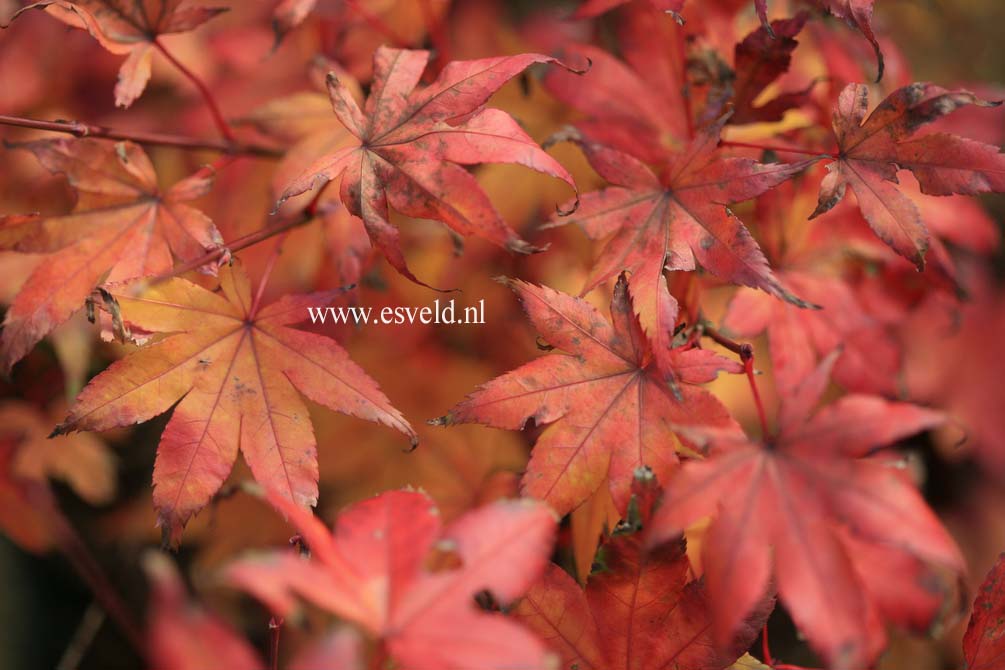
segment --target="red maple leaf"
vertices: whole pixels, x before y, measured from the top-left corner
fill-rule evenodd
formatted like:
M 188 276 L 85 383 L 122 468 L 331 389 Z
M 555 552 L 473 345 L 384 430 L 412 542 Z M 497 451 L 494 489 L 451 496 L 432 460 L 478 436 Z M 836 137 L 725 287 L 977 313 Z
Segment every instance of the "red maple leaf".
M 774 276 L 760 247 L 742 222 L 726 206 L 755 197 L 802 171 L 811 161 L 788 164 L 763 164 L 747 158 L 723 157 L 716 149 L 725 118 L 700 132 L 690 146 L 671 157 L 658 174 L 637 159 L 625 153 L 571 136 L 584 150 L 592 166 L 612 186 L 583 196 L 576 214 L 554 219 L 554 225 L 579 224 L 591 239 L 607 239 L 582 292 L 584 293 L 624 271 L 629 273 L 628 288 L 647 336 L 652 342 L 657 363 L 669 377 L 671 366 L 667 358 L 678 311 L 677 301 L 669 294 L 664 270 L 694 271 L 698 264 L 727 281 L 761 289 L 803 307 L 810 306 L 786 290 Z
M 798 45 L 796 37 L 802 29 L 808 17 L 804 11 L 790 19 L 775 21 L 752 32 L 736 45 L 734 52 L 734 62 L 735 78 L 732 82 L 732 96 L 733 114 L 728 121 L 734 124 L 780 121 L 787 110 L 797 107 L 808 101 L 812 85 L 804 90 L 780 94 L 760 105 L 755 105 L 765 90 L 789 69 L 793 52 Z
M 200 667 L 213 667 L 231 670 L 259 670 L 265 666 L 252 647 L 222 620 L 190 601 L 183 582 L 170 560 L 161 553 L 151 552 L 145 556 L 144 567 L 152 584 L 149 620 L 149 656 L 153 670 L 187 670 Z
M 897 171 L 910 170 L 917 179 L 923 194 L 939 196 L 1005 191 L 1005 157 L 997 147 L 946 133 L 934 133 L 913 137 L 919 128 L 965 105 L 995 106 L 999 104 L 984 101 L 969 92 L 951 92 L 928 83 L 915 83 L 894 91 L 868 115 L 868 87 L 850 83 L 840 94 L 833 121 L 838 153 L 821 185 L 818 205 L 811 218 L 826 212 L 840 202 L 849 186 L 854 192 L 863 216 L 878 236 L 900 254 L 923 270 L 925 253 L 929 246 L 929 234 L 914 203 L 898 188 Z
M 715 429 L 679 429 L 712 452 L 706 460 L 686 462 L 667 479 L 663 503 L 656 513 L 652 530 L 654 542 L 672 538 L 703 516 L 714 516 L 703 546 L 702 561 L 713 605 L 715 628 L 720 639 L 728 639 L 767 591 L 773 574 L 780 597 L 802 632 L 832 668 L 863 668 L 882 647 L 884 632 L 875 622 L 882 617 L 906 624 L 917 613 L 907 603 L 906 593 L 927 587 L 924 581 L 904 585 L 903 604 L 898 610 L 863 580 L 855 563 L 867 554 L 856 554 L 844 539 L 847 534 L 874 544 L 873 550 L 935 563 L 962 573 L 966 566 L 956 545 L 914 487 L 904 469 L 884 456 L 869 456 L 875 448 L 941 423 L 944 416 L 931 410 L 863 395 L 847 395 L 810 416 L 824 391 L 836 356 L 832 354 L 797 388 L 781 398 L 777 432 L 754 441 Z
M 487 590 L 500 604 L 508 604 L 524 593 L 545 567 L 556 529 L 555 516 L 543 505 L 522 501 L 500 501 L 468 513 L 444 529 L 432 501 L 421 492 L 393 491 L 354 505 L 340 514 L 332 534 L 316 517 L 272 493 L 269 499 L 293 522 L 310 550 L 310 560 L 291 551 L 237 561 L 226 571 L 230 582 L 258 597 L 280 616 L 290 615 L 299 597 L 352 622 L 377 639 L 393 661 L 411 670 L 545 668 L 548 655 L 543 645 L 525 629 L 497 613 L 478 611 L 474 596 Z
M 627 293 L 627 285 L 623 276 L 616 286 L 611 304 L 611 322 L 585 300 L 519 281 L 509 282 L 520 298 L 531 321 L 548 345 L 565 353 L 551 353 L 483 385 L 436 422 L 441 424 L 476 423 L 512 430 L 522 429 L 529 420 L 548 426 L 536 444 L 522 482 L 523 493 L 546 501 L 560 514 L 568 513 L 586 500 L 607 480 L 617 508 L 623 512 L 628 503 L 634 470 L 646 464 L 660 477 L 666 477 L 677 463 L 672 423 L 712 423 L 721 427 L 736 426 L 716 397 L 694 385 L 713 380 L 719 370 L 741 371 L 737 363 L 704 349 L 681 347 L 669 350 L 667 358 L 677 382 L 676 397 L 654 362 L 651 345 L 643 335 Z
M 659 492 L 652 472 L 642 468 L 635 475 L 632 515 L 627 524 L 601 548 L 602 568 L 590 575 L 585 592 L 569 574 L 553 563 L 514 609 L 514 615 L 551 644 L 562 657 L 563 667 L 584 670 L 667 670 L 675 667 L 690 670 L 720 670 L 731 665 L 755 639 L 772 608 L 774 600 L 768 599 L 725 647 L 718 647 L 712 637 L 710 607 L 703 581 L 690 579 L 691 567 L 681 541 L 649 548 L 645 546 L 653 503 Z
M 660 25 L 659 15 L 643 10 L 628 11 L 618 25 L 622 61 L 601 48 L 586 44 L 562 45 L 563 58 L 572 63 L 590 63 L 589 71 L 581 75 L 553 67 L 542 80 L 549 94 L 587 116 L 575 122 L 576 129 L 591 142 L 618 149 L 649 163 L 662 163 L 688 138 L 697 106 L 695 91 L 687 85 L 685 56 L 687 47 L 684 31 L 677 26 Z
M 963 651 L 966 670 L 994 670 L 1001 667 L 1001 663 L 1005 656 L 1005 554 L 1002 554 L 983 582 L 973 606 L 972 614 L 963 641 Z
M 804 0 L 808 3 L 814 5 L 844 21 L 861 32 L 873 47 L 877 60 L 877 82 L 882 79 L 885 67 L 882 51 L 872 27 L 873 4 L 876 0 Z M 767 15 L 767 0 L 754 0 L 755 8 L 763 26 L 769 26 Z
M 182 0 L 44 0 L 24 7 L 14 15 L 35 8 L 41 8 L 65 23 L 86 30 L 109 52 L 120 55 L 128 55 L 119 72 L 115 93 L 116 106 L 129 107 L 143 92 L 151 75 L 151 64 L 158 36 L 186 32 L 198 27 L 228 9 L 199 6 L 182 6 Z
M 284 189 L 279 202 L 332 181 L 340 182 L 340 197 L 351 213 L 361 218 L 372 241 L 398 271 L 415 282 L 400 248 L 398 230 L 389 222 L 389 207 L 410 216 L 442 221 L 461 235 L 477 235 L 508 249 L 524 253 L 537 251 L 504 222 L 472 175 L 461 166 L 483 163 L 516 163 L 563 180 L 575 188 L 571 174 L 540 148 L 505 111 L 482 107 L 490 96 L 512 78 L 534 63 L 559 63 L 553 58 L 537 54 L 527 54 L 449 63 L 431 85 L 415 89 L 429 59 L 429 51 L 379 48 L 374 55 L 374 83 L 362 109 L 347 87 L 331 73 L 326 81 L 335 115 L 349 133 L 347 139 L 310 165 Z
M 818 310 L 801 309 L 753 289 L 740 288 L 733 297 L 722 322 L 722 331 L 732 337 L 748 339 L 767 331 L 774 380 L 781 393 L 790 394 L 814 369 L 820 360 L 838 349 L 840 353 L 833 370 L 834 380 L 848 390 L 892 396 L 896 395 L 901 361 L 901 348 L 890 322 L 897 323 L 897 310 L 886 310 L 878 316 L 865 297 L 853 263 L 849 262 L 848 245 L 853 243 L 857 252 L 863 237 L 870 249 L 879 249 L 882 256 L 903 260 L 875 238 L 863 222 L 850 227 L 844 219 L 836 221 L 836 211 L 808 224 L 805 217 L 816 198 L 818 180 L 798 178 L 777 187 L 757 200 L 756 213 L 766 253 L 777 273 L 780 282 L 793 292 L 822 307 Z

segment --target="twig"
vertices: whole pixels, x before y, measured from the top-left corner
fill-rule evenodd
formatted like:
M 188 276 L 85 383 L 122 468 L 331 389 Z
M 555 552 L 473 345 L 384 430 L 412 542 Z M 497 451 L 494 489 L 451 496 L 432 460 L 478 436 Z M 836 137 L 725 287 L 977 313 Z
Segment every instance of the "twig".
M 214 249 L 197 258 L 176 267 L 160 275 L 147 279 L 144 285 L 150 287 L 199 268 L 210 263 L 216 262 L 234 252 L 242 250 L 298 226 L 306 224 L 314 218 L 310 212 L 305 212 L 303 216 L 282 220 L 271 226 L 266 226 L 259 230 L 236 239 L 228 245 Z
M 78 121 L 48 121 L 5 115 L 0 115 L 0 125 L 14 126 L 69 134 L 79 137 L 94 137 L 106 139 L 134 141 L 139 144 L 177 147 L 187 149 L 216 151 L 229 154 L 238 154 L 277 158 L 284 154 L 281 150 L 258 145 L 252 145 L 235 142 L 223 142 L 166 134 L 137 131 L 124 131 Z

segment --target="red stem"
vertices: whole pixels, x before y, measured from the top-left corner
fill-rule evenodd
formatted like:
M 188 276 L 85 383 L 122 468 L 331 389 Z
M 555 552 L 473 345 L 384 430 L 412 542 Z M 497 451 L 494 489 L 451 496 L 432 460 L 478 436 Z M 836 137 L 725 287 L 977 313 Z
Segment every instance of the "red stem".
M 209 164 L 205 164 L 201 168 L 191 175 L 191 178 L 205 178 L 213 176 L 237 160 L 236 156 L 228 154 L 221 157 Z
M 380 642 L 374 652 L 372 657 L 370 666 L 371 670 L 386 670 L 390 660 L 390 659 L 385 642 Z
M 289 231 L 285 231 L 278 237 L 276 245 L 268 261 L 262 276 L 249 313 L 249 318 L 253 318 L 258 309 L 267 284 L 280 254 Z
M 159 39 L 154 39 L 153 44 L 169 62 L 194 84 L 201 94 L 209 110 L 218 129 L 228 143 L 235 143 L 236 139 L 229 125 L 223 116 L 212 93 L 203 81 L 170 53 Z
M 762 439 L 767 439 L 770 434 L 764 408 L 756 382 L 754 368 L 754 353 L 752 345 L 745 343 L 739 343 L 723 335 L 711 326 L 705 325 L 701 328 L 703 334 L 727 349 L 738 355 L 742 363 L 749 382 L 757 410 L 762 433 Z
M 763 662 L 769 666 L 774 666 L 774 661 L 770 649 L 768 627 L 765 623 L 762 629 L 762 648 Z
M 270 670 L 278 670 L 279 656 L 279 646 L 281 631 L 284 621 L 283 617 L 273 616 L 269 620 L 270 639 L 269 658 Z
M 719 146 L 726 147 L 749 148 L 780 153 L 790 153 L 815 156 L 825 156 L 822 152 L 813 151 L 797 148 L 792 148 L 775 145 L 767 145 L 755 143 L 721 140 Z
M 743 345 L 747 347 L 741 354 L 741 358 L 751 389 L 757 410 L 762 432 L 762 439 L 767 440 L 770 435 L 765 411 L 757 385 L 753 368 L 754 358 L 753 351 L 751 345 Z
M 281 157 L 284 153 L 279 150 L 257 145 L 247 145 L 234 142 L 228 143 L 166 134 L 137 131 L 123 131 L 78 121 L 48 121 L 5 115 L 0 115 L 0 125 L 14 126 L 69 134 L 79 137 L 93 137 L 117 140 L 125 140 L 147 145 L 171 146 L 186 149 L 216 151 L 236 155 L 242 154 L 266 157 Z

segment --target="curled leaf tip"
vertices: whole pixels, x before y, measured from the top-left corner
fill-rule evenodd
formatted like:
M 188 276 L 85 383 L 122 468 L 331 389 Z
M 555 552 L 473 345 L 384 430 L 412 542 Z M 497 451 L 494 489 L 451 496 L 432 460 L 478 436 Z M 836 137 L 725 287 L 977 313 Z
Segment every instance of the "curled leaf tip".
M 583 75 L 589 72 L 593 66 L 593 61 L 589 56 L 584 56 L 586 63 L 585 67 L 577 68 L 557 59 L 553 62 L 571 73 L 579 75 Z
M 555 206 L 556 212 L 558 216 L 565 217 L 571 215 L 577 211 L 580 205 L 580 200 L 578 192 L 571 206 L 567 208 L 563 208 L 560 204 Z
M 883 55 L 881 50 L 878 44 L 875 44 L 874 47 L 876 53 L 877 59 L 877 76 L 874 83 L 880 83 L 882 79 L 885 72 L 885 63 Z

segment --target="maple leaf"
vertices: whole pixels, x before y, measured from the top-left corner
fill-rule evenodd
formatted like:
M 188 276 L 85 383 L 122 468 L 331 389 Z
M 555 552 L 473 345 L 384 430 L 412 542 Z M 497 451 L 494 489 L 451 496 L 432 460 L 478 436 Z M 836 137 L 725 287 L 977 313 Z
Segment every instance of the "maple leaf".
M 1005 476 L 1005 435 L 1000 428 L 1002 413 L 1005 409 L 998 381 L 1005 372 L 1002 358 L 995 354 L 1001 335 L 1005 330 L 1005 299 L 993 278 L 983 270 L 976 279 L 971 300 L 962 303 L 945 295 L 933 294 L 902 324 L 907 354 L 904 369 L 906 386 L 911 397 L 930 403 L 943 409 L 965 427 L 967 435 L 967 450 L 996 481 Z
M 585 300 L 516 280 L 507 282 L 518 295 L 530 320 L 547 343 L 565 353 L 551 353 L 485 384 L 435 422 L 442 424 L 477 423 L 518 431 L 532 418 L 536 425 L 551 424 L 536 443 L 522 483 L 522 493 L 544 500 L 563 516 L 585 502 L 606 479 L 617 508 L 623 512 L 628 504 L 633 471 L 645 464 L 659 476 L 667 476 L 677 463 L 673 423 L 705 423 L 736 427 L 725 408 L 711 394 L 695 385 L 713 380 L 720 369 L 738 373 L 739 364 L 707 350 L 680 347 L 667 352 L 677 383 L 678 400 L 653 361 L 652 350 L 633 312 L 623 275 L 611 299 L 611 322 Z
M 0 405 L 0 529 L 20 546 L 29 551 L 40 552 L 50 549 L 59 533 L 50 514 L 51 497 L 47 486 L 50 479 L 63 481 L 82 499 L 92 505 L 104 505 L 114 497 L 116 489 L 116 471 L 114 455 L 100 439 L 87 433 L 48 439 L 53 420 L 31 404 L 14 400 L 5 400 Z M 50 415 L 59 411 L 58 404 L 49 411 Z
M 958 548 L 911 483 L 905 470 L 882 456 L 869 456 L 876 448 L 944 422 L 943 414 L 908 404 L 890 402 L 874 396 L 847 395 L 811 415 L 825 388 L 837 354 L 830 354 L 799 387 L 781 398 L 777 433 L 754 441 L 713 429 L 679 428 L 712 453 L 706 460 L 686 462 L 667 479 L 665 500 L 655 514 L 652 531 L 654 541 L 671 539 L 703 516 L 714 516 L 703 543 L 702 561 L 712 600 L 717 639 L 727 639 L 766 592 L 773 573 L 781 599 L 798 626 L 831 668 L 863 668 L 882 647 L 883 628 L 870 624 L 881 614 L 896 621 L 914 615 L 914 611 L 893 611 L 874 600 L 873 591 L 864 587 L 844 537 L 846 533 L 880 545 L 883 550 L 938 564 L 962 574 L 966 568 Z M 924 582 L 910 585 L 915 589 L 926 589 Z
M 761 249 L 742 222 L 726 206 L 758 196 L 803 170 L 811 161 L 788 164 L 763 164 L 747 158 L 723 157 L 715 150 L 726 118 L 700 132 L 688 148 L 670 158 L 658 174 L 629 154 L 588 142 L 574 133 L 570 137 L 581 146 L 594 169 L 612 186 L 583 195 L 575 215 L 553 219 L 553 225 L 578 224 L 592 240 L 607 239 L 583 288 L 584 294 L 622 271 L 629 271 L 628 288 L 647 336 L 652 340 L 656 361 L 668 377 L 673 376 L 668 356 L 679 305 L 669 292 L 663 270 L 695 270 L 698 264 L 727 281 L 761 289 L 802 307 L 811 306 L 787 291 L 774 276 Z
M 30 9 L 43 9 L 60 20 L 74 27 L 85 29 L 110 53 L 128 56 L 120 69 L 115 89 L 116 106 L 129 107 L 142 94 L 150 78 L 152 59 L 158 36 L 186 32 L 197 27 L 228 9 L 199 6 L 182 6 L 183 0 L 44 0 L 29 5 L 19 10 L 15 16 Z
M 804 11 L 790 19 L 775 21 L 752 32 L 736 45 L 734 53 L 735 78 L 732 83 L 733 114 L 728 121 L 734 124 L 780 121 L 787 110 L 801 105 L 808 101 L 812 85 L 804 90 L 781 94 L 760 105 L 755 104 L 767 88 L 789 69 L 793 52 L 798 45 L 796 37 L 802 29 L 808 17 Z
M 255 125 L 258 130 L 290 145 L 274 171 L 271 181 L 274 193 L 278 196 L 289 182 L 301 172 L 303 164 L 311 164 L 325 154 L 343 145 L 349 136 L 348 132 L 331 113 L 331 104 L 326 93 L 308 91 L 270 100 L 239 121 Z M 317 221 L 325 242 L 319 246 L 313 238 L 309 244 L 295 252 L 299 260 L 321 253 L 322 257 L 316 264 L 330 287 L 357 285 L 371 265 L 375 255 L 362 221 L 348 212 L 336 194 L 323 193 L 314 204 L 313 212 L 303 212 Z M 356 93 L 360 87 L 350 75 L 340 74 L 341 81 Z M 311 68 L 312 82 L 319 66 L 334 67 L 338 66 L 316 59 Z M 291 211 L 283 214 L 292 216 L 298 213 Z M 302 203 L 299 209 L 304 209 L 308 203 Z
M 811 218 L 830 210 L 842 199 L 848 186 L 854 191 L 861 213 L 876 234 L 896 251 L 922 269 L 929 244 L 929 234 L 914 203 L 896 186 L 898 169 L 910 170 L 917 179 L 922 193 L 929 195 L 972 194 L 1005 190 L 1005 158 L 997 147 L 946 133 L 934 133 L 911 138 L 919 128 L 965 105 L 995 106 L 1001 103 L 984 101 L 966 91 L 952 92 L 927 83 L 915 83 L 894 91 L 868 115 L 868 88 L 860 84 L 848 84 L 841 93 L 832 119 L 838 148 L 837 159 L 827 165 L 829 172 L 821 184 L 818 205 Z
M 443 30 L 452 0 L 316 0 L 282 0 L 273 11 L 273 27 L 277 46 L 288 32 L 301 25 L 312 12 L 317 15 L 326 32 L 335 36 L 324 50 L 356 76 L 369 81 L 373 73 L 371 63 L 375 49 L 387 44 L 397 47 L 421 46 L 428 34 L 434 44 L 438 44 L 438 31 Z
M 795 292 L 821 306 L 821 310 L 805 310 L 776 300 L 758 291 L 741 288 L 731 301 L 723 323 L 723 330 L 736 337 L 753 338 L 766 330 L 775 381 L 781 392 L 787 393 L 796 388 L 826 355 L 836 351 L 840 354 L 834 369 L 834 379 L 847 390 L 895 396 L 898 389 L 898 375 L 901 365 L 901 347 L 885 324 L 865 311 L 862 299 L 851 284 L 841 277 L 795 271 L 779 272 L 780 279 Z
M 1001 554 L 979 589 L 963 641 L 963 651 L 966 670 L 993 670 L 1000 667 L 1001 661 L 1005 656 L 1005 554 Z
M 399 245 L 399 232 L 389 222 L 389 206 L 409 216 L 440 220 L 461 235 L 477 235 L 515 252 L 528 253 L 536 251 L 502 220 L 473 176 L 461 166 L 487 162 L 516 163 L 561 179 L 576 188 L 569 172 L 541 149 L 505 111 L 482 107 L 489 97 L 510 79 L 535 63 L 559 63 L 556 59 L 534 53 L 449 63 L 430 86 L 415 89 L 428 61 L 429 51 L 379 48 L 374 55 L 374 83 L 362 110 L 345 85 L 331 73 L 326 79 L 334 113 L 349 133 L 348 140 L 307 167 L 281 194 L 280 202 L 332 181 L 340 181 L 340 198 L 352 214 L 361 218 L 372 241 L 397 271 L 420 284 L 408 268 Z
M 978 255 L 991 255 L 999 244 L 1000 235 L 997 225 L 984 207 L 974 198 L 963 195 L 930 196 L 922 193 L 916 179 L 910 174 L 898 175 L 899 190 L 915 207 L 929 235 L 922 278 L 933 286 L 964 297 L 970 290 L 962 281 L 952 249 L 956 248 Z M 854 249 L 855 254 L 883 266 L 891 272 L 899 272 L 902 266 L 915 267 L 875 235 L 862 213 L 849 201 L 845 201 L 819 220 L 824 228 L 833 231 L 829 242 L 832 250 L 841 245 Z M 911 278 L 904 278 L 908 282 L 917 283 Z
M 184 585 L 173 564 L 162 554 L 150 552 L 144 557 L 144 568 L 152 584 L 149 623 L 149 655 L 153 670 L 186 670 L 203 667 L 225 668 L 229 670 L 261 670 L 265 665 L 251 646 L 223 621 L 188 600 Z M 343 670 L 335 666 L 330 666 L 334 670 Z
M 118 282 L 171 270 L 173 259 L 193 260 L 222 244 L 222 238 L 207 215 L 185 203 L 208 193 L 213 178 L 199 172 L 161 192 L 150 160 L 140 147 L 130 142 L 114 143 L 91 139 L 34 141 L 20 146 L 31 151 L 48 170 L 65 175 L 78 197 L 73 213 L 60 216 L 12 216 L 0 218 L 0 249 L 49 254 L 30 276 L 6 313 L 0 343 L 3 369 L 8 370 L 42 338 L 80 309 L 99 281 Z
M 318 473 L 316 443 L 308 412 L 296 391 L 330 409 L 387 425 L 414 439 L 414 431 L 376 385 L 333 339 L 289 327 L 307 319 L 307 307 L 329 304 L 339 291 L 285 297 L 263 308 L 253 299 L 247 274 L 237 265 L 220 269 L 220 293 L 210 291 L 179 277 L 150 287 L 137 297 L 127 285 L 111 292 L 128 327 L 149 333 L 165 333 L 166 338 L 133 352 L 98 375 L 82 391 L 57 431 L 101 430 L 143 422 L 175 406 L 159 443 L 153 476 L 153 498 L 160 524 L 176 538 L 186 521 L 210 500 L 229 474 L 239 447 L 256 479 L 303 506 L 316 505 Z
M 804 0 L 843 20 L 851 26 L 855 28 L 867 39 L 874 49 L 877 60 L 877 82 L 881 80 L 884 74 L 885 64 L 883 54 L 872 26 L 873 5 L 876 0 Z M 767 27 L 771 26 L 767 17 L 767 0 L 754 0 L 756 11 L 763 26 Z
M 575 126 L 589 141 L 623 151 L 651 164 L 665 161 L 689 135 L 695 103 L 694 92 L 688 88 L 683 57 L 687 48 L 684 31 L 675 26 L 656 26 L 651 12 L 635 11 L 627 14 L 619 25 L 619 41 L 624 62 L 596 46 L 585 44 L 563 45 L 561 53 L 568 62 L 590 64 L 590 70 L 581 75 L 553 67 L 543 78 L 544 87 L 554 97 L 586 115 L 586 119 L 576 120 Z
M 584 670 L 665 670 L 679 668 L 691 670 L 721 670 L 731 665 L 754 640 L 771 610 L 770 606 L 761 608 L 725 648 L 718 647 L 712 638 L 708 598 L 702 581 L 689 581 L 690 564 L 681 541 L 647 549 L 646 543 L 651 503 L 658 491 L 651 473 L 636 473 L 634 502 L 648 498 L 650 503 L 639 503 L 637 522 L 642 529 L 615 535 L 602 549 L 603 569 L 590 576 L 585 591 L 560 567 L 551 563 L 544 575 L 517 604 L 512 613 L 561 653 L 563 667 Z M 638 485 L 641 477 L 648 477 L 648 491 Z
M 17 459 L 23 436 L 16 431 L 0 430 L 0 529 L 6 537 L 27 551 L 40 552 L 48 550 L 53 545 L 53 533 L 50 520 L 45 513 L 46 509 L 37 504 L 44 485 L 37 481 L 23 477 L 17 472 Z
M 49 411 L 48 416 L 27 403 L 11 400 L 0 403 L 0 424 L 5 432 L 16 434 L 19 438 L 11 465 L 11 474 L 17 477 L 43 483 L 48 479 L 58 479 L 66 483 L 84 500 L 92 505 L 102 505 L 112 500 L 117 489 L 115 456 L 104 442 L 90 434 L 69 435 L 50 439 L 52 420 L 49 416 L 59 414 L 59 406 Z
M 314 10 L 318 0 L 282 0 L 275 8 L 273 12 L 273 29 L 275 34 L 276 46 L 284 38 L 286 34 L 301 24 L 310 14 Z
M 504 605 L 520 597 L 542 571 L 550 553 L 557 522 L 546 506 L 525 500 L 497 502 L 468 513 L 444 529 L 432 501 L 421 492 L 391 491 L 353 506 L 339 514 L 333 534 L 314 516 L 270 492 L 270 500 L 292 521 L 311 551 L 311 559 L 304 559 L 292 551 L 236 561 L 226 572 L 229 581 L 265 602 L 276 613 L 287 617 L 296 605 L 295 595 L 352 622 L 381 641 L 389 656 L 399 665 L 413 670 L 547 668 L 547 652 L 539 641 L 520 626 L 499 614 L 477 610 L 474 595 L 486 591 Z M 439 550 L 440 561 L 430 555 Z

